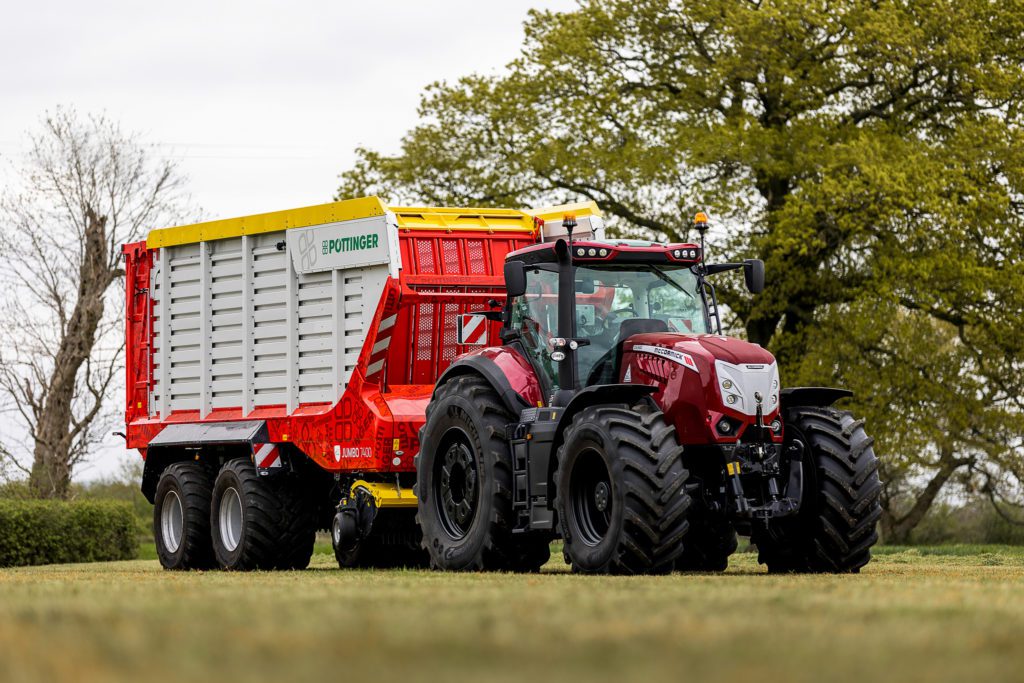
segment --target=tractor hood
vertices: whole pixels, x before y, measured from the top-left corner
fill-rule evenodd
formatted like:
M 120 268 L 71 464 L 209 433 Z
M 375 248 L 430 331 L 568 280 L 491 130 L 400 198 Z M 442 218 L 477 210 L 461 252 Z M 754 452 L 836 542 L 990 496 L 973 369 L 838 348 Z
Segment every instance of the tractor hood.
M 694 335 L 670 333 L 645 333 L 631 336 L 625 341 L 619 382 L 656 385 L 655 400 L 675 424 L 684 443 L 734 442 L 741 430 L 754 421 L 760 407 L 766 425 L 779 414 L 779 376 L 774 356 L 761 346 L 740 340 L 716 335 Z M 714 427 L 723 417 L 731 420 L 728 434 Z
M 688 354 L 695 360 L 702 359 L 712 368 L 716 359 L 733 365 L 748 364 L 773 364 L 775 360 L 771 353 L 758 345 L 737 339 L 718 335 L 695 335 L 671 333 L 649 333 L 631 336 L 625 343 L 624 350 L 629 351 L 638 344 L 642 347 L 653 346 Z

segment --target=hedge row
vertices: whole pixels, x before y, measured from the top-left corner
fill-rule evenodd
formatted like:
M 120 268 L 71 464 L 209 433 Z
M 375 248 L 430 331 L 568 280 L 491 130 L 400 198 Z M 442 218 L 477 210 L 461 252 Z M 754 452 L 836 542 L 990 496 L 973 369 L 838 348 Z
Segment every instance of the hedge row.
M 134 559 L 139 551 L 135 518 L 130 504 L 125 502 L 88 500 L 71 502 L 40 500 L 0 500 L 0 567 Z

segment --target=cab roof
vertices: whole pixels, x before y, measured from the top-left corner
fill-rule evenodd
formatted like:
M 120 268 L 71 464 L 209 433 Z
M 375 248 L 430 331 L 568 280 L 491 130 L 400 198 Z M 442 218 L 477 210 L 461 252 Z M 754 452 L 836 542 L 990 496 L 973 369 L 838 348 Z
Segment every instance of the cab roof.
M 586 264 L 607 263 L 615 264 L 624 263 L 678 264 L 689 265 L 699 263 L 701 256 L 700 247 L 692 243 L 678 243 L 668 244 L 642 240 L 622 239 L 610 240 L 573 240 L 571 244 L 573 261 Z M 553 263 L 558 261 L 557 245 L 565 240 L 528 246 L 510 253 L 506 257 L 506 261 L 520 261 L 528 265 L 539 263 Z

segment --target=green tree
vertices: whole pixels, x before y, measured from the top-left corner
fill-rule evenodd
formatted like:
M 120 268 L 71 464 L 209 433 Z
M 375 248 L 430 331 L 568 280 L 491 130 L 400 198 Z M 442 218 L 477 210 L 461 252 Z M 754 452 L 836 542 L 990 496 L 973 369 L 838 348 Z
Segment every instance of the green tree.
M 688 215 L 707 208 L 719 226 L 717 241 L 730 257 L 763 257 L 771 280 L 766 294 L 752 299 L 728 281 L 719 288 L 736 327 L 777 354 L 787 383 L 844 383 L 858 390 L 854 407 L 868 418 L 884 455 L 885 511 L 883 530 L 890 540 L 905 540 L 936 497 L 954 483 L 997 499 L 1016 500 L 1020 470 L 1024 291 L 1022 260 L 1024 49 L 1024 4 L 1020 0 L 772 1 L 583 0 L 573 13 L 532 12 L 522 53 L 501 77 L 474 76 L 429 87 L 421 104 L 421 123 L 407 133 L 395 157 L 362 148 L 355 167 L 343 174 L 339 197 L 375 193 L 400 202 L 525 205 L 546 201 L 595 199 L 614 220 L 615 229 L 672 240 L 690 239 Z

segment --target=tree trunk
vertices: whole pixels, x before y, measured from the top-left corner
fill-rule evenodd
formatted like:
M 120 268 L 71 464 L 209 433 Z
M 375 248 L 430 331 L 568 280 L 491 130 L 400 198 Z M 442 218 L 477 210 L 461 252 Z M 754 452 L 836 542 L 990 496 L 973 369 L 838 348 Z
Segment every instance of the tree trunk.
M 918 496 L 908 512 L 900 517 L 893 509 L 884 508 L 881 520 L 882 533 L 884 542 L 890 544 L 906 544 L 910 542 L 913 530 L 923 519 L 945 484 L 960 467 L 967 465 L 968 461 L 955 458 L 951 446 L 943 445 L 940 451 L 938 469 Z
M 106 217 L 97 215 L 91 207 L 86 207 L 86 225 L 77 299 L 54 359 L 54 364 L 34 435 L 35 444 L 30 479 L 30 487 L 36 495 L 46 498 L 66 498 L 69 490 L 75 442 L 83 429 L 73 421 L 72 404 L 79 372 L 93 350 L 97 330 L 104 311 L 104 295 L 111 280 L 107 249 Z

